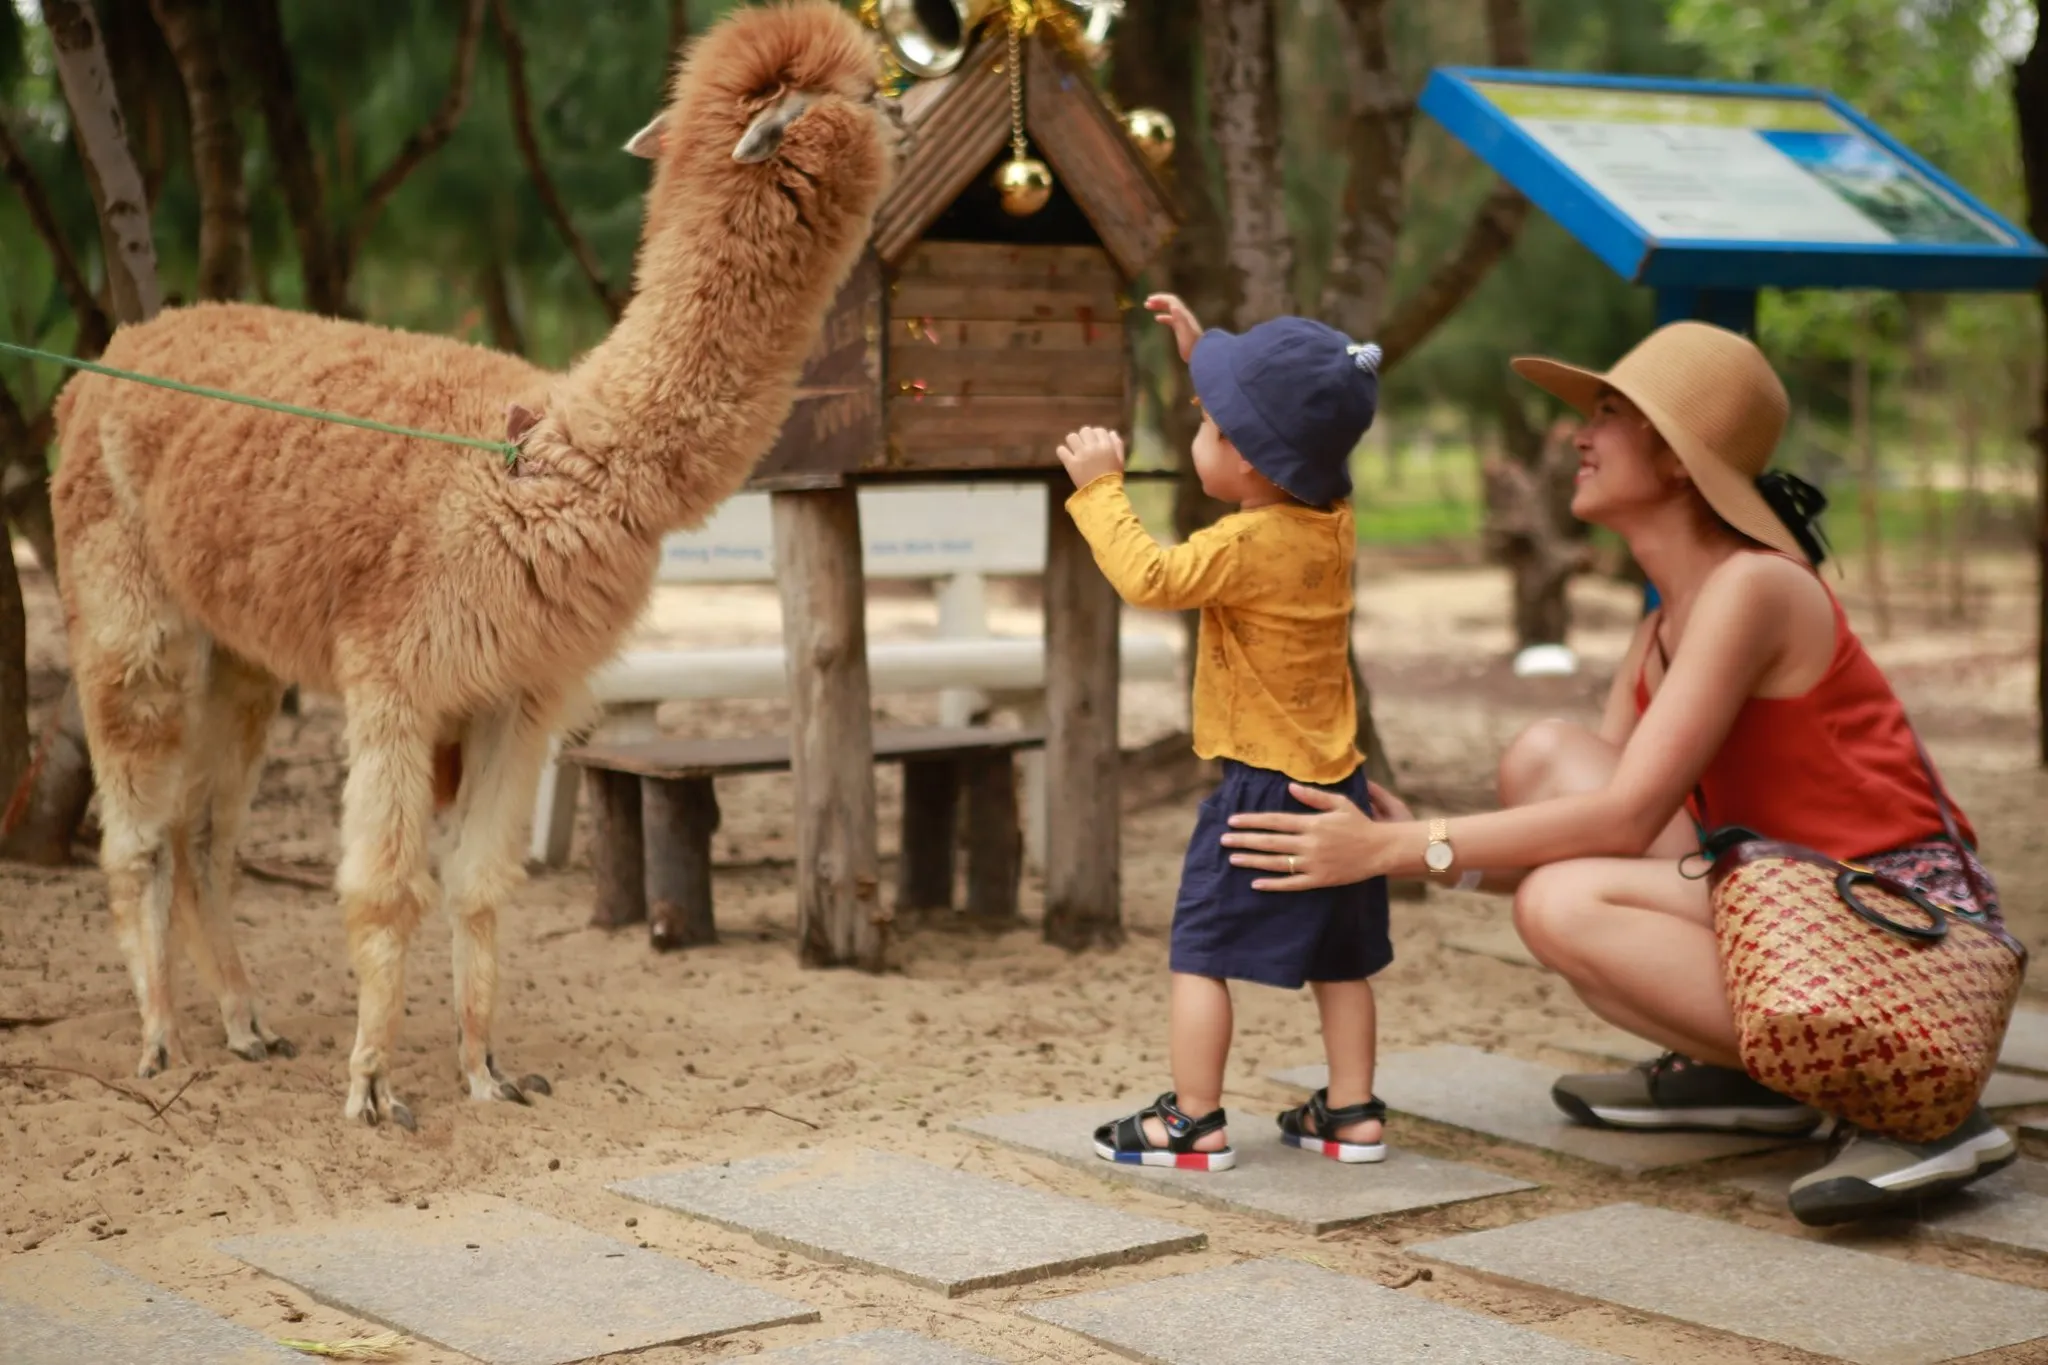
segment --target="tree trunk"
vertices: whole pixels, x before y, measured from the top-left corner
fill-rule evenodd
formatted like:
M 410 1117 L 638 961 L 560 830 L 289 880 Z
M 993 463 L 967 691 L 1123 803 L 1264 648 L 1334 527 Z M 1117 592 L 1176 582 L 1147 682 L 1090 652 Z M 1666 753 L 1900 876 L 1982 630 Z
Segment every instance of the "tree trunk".
M 1531 425 L 1519 396 L 1503 384 L 1498 394 L 1505 459 L 1487 459 L 1482 465 L 1485 517 L 1484 544 L 1488 558 L 1509 568 L 1517 652 L 1536 644 L 1565 644 L 1569 631 L 1569 583 L 1590 564 L 1585 529 L 1569 511 L 1578 459 L 1568 422 L 1555 424 L 1547 435 Z
M 268 144 L 291 220 L 300 261 L 306 309 L 323 315 L 341 317 L 354 314 L 347 300 L 347 279 L 326 214 L 325 198 L 320 173 L 296 90 L 294 66 L 284 38 L 278 0 L 244 0 L 233 28 L 243 50 L 243 67 L 255 84 L 265 123 Z
M 535 128 L 525 67 L 525 47 L 512 20 L 506 0 L 491 0 L 491 12 L 503 54 L 515 140 L 538 198 L 552 223 L 614 323 L 620 317 L 624 301 L 609 285 L 593 250 L 579 233 L 545 166 Z
M 2036 0 L 2037 32 L 2032 51 L 2015 67 L 2013 88 L 2028 207 L 2028 229 L 2038 239 L 2048 236 L 2048 0 Z M 2037 507 L 2037 742 L 2040 764 L 2048 768 L 2048 385 L 2044 385 L 2039 419 L 2030 431 L 2038 456 Z M 2048 318 L 2048 277 L 2038 287 L 2044 318 Z
M 526 340 L 511 297 L 508 265 L 495 253 L 479 270 L 478 283 L 494 348 L 516 355 L 525 355 Z
M 1286 215 L 1282 172 L 1275 11 L 1272 0 L 1199 0 L 1210 119 L 1221 169 L 1226 209 L 1224 243 L 1230 292 L 1225 315 L 1242 327 L 1292 312 L 1295 246 Z
M 0 790 L 17 791 L 27 771 L 31 757 L 27 715 L 29 699 L 26 660 L 26 621 L 19 577 L 6 524 L 0 520 Z
M 73 121 L 74 133 L 101 225 L 108 265 L 109 285 L 117 324 L 145 320 L 161 307 L 156 262 L 145 187 L 129 147 L 124 120 L 91 0 L 45 0 L 42 11 L 54 45 L 57 71 Z
M 201 204 L 198 281 L 199 298 L 213 300 L 239 299 L 248 287 L 251 272 L 249 214 L 244 178 L 242 141 L 235 122 L 232 96 L 222 55 L 221 39 L 209 0 L 150 0 L 151 9 L 169 46 L 185 86 L 190 118 L 193 163 Z
M 1961 447 L 1962 481 L 1949 557 L 1950 615 L 1956 623 L 1968 625 L 1972 617 L 1970 579 L 1968 570 L 1969 554 L 1975 545 L 1981 521 L 1980 481 L 1981 429 L 1978 399 L 1965 390 L 1959 397 L 1958 422 Z
M 159 294 L 154 247 L 141 177 L 129 148 L 123 117 L 102 44 L 98 22 L 89 0 L 44 0 L 43 13 L 54 43 L 56 64 L 105 240 L 109 285 L 117 325 L 146 320 L 159 309 Z M 75 681 L 69 685 L 46 727 L 36 756 L 0 820 L 0 855 L 47 864 L 64 863 L 93 794 L 93 776 Z

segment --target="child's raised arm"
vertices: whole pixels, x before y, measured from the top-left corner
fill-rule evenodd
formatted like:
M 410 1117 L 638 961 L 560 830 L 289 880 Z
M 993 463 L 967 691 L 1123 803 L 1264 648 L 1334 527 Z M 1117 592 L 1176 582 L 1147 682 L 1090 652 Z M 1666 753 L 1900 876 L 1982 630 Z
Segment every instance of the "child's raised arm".
M 1104 574 L 1126 602 L 1146 609 L 1181 610 L 1227 602 L 1238 570 L 1238 536 L 1226 528 L 1212 527 L 1196 533 L 1184 544 L 1170 548 L 1161 545 L 1142 527 L 1123 484 L 1124 453 L 1120 437 L 1097 427 L 1072 433 L 1057 452 L 1078 490 L 1066 504 Z

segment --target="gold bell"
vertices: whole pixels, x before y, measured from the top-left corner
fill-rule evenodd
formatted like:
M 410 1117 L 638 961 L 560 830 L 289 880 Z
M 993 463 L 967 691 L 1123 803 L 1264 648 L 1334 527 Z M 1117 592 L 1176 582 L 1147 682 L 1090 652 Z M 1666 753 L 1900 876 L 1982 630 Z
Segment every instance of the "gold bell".
M 1172 159 L 1176 144 L 1176 130 L 1169 116 L 1162 111 L 1151 108 L 1137 108 L 1127 112 L 1123 119 L 1126 130 L 1151 165 L 1156 169 L 1164 168 Z
M 1050 200 L 1053 187 L 1052 174 L 1043 162 L 1033 158 L 1013 157 L 998 169 L 995 179 L 1004 210 L 1015 217 L 1028 217 L 1042 210 Z

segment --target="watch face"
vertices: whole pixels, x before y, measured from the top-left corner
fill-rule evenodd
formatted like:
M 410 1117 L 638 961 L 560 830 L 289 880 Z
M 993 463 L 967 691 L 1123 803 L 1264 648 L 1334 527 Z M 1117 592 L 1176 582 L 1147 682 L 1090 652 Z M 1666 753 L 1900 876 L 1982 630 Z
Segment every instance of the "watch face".
M 1447 842 L 1433 842 L 1427 848 L 1425 854 L 1425 863 L 1432 871 L 1441 872 L 1449 868 L 1453 860 L 1453 850 Z

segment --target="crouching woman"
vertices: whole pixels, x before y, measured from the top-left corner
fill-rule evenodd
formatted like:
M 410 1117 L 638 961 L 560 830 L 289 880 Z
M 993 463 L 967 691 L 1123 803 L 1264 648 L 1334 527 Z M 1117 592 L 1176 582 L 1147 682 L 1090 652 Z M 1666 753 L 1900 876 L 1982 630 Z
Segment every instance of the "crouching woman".
M 1705 880 L 1681 874 L 1680 858 L 1699 849 L 1701 828 L 1741 826 L 1870 867 L 1997 924 L 1996 890 L 1971 849 L 1976 836 L 1924 758 L 1897 698 L 1816 571 L 1823 549 L 1811 522 L 1823 500 L 1795 478 L 1765 470 L 1788 415 L 1786 391 L 1759 350 L 1743 337 L 1700 323 L 1660 328 L 1605 375 L 1542 359 L 1517 359 L 1513 368 L 1582 413 L 1574 515 L 1620 534 L 1661 594 L 1628 649 L 1596 731 L 1552 720 L 1523 733 L 1500 760 L 1502 810 L 1421 824 L 1392 794 L 1372 790 L 1379 819 L 1313 788 L 1293 792 L 1317 814 L 1244 813 L 1223 838 L 1236 864 L 1269 873 L 1257 886 L 1283 892 L 1409 874 L 1515 891 L 1515 924 L 1526 943 L 1600 1017 L 1669 1051 L 1628 1073 L 1565 1076 L 1554 1087 L 1555 1102 L 1578 1122 L 1622 1128 L 1811 1132 L 1824 1116 L 1759 1084 L 1742 1069 Z M 1791 1211 L 1804 1222 L 1823 1225 L 1892 1212 L 1981 1178 L 2015 1159 L 2016 1143 L 1978 1110 L 1942 1139 L 1913 1144 L 1839 1127 L 1831 1159 L 1791 1187 Z

